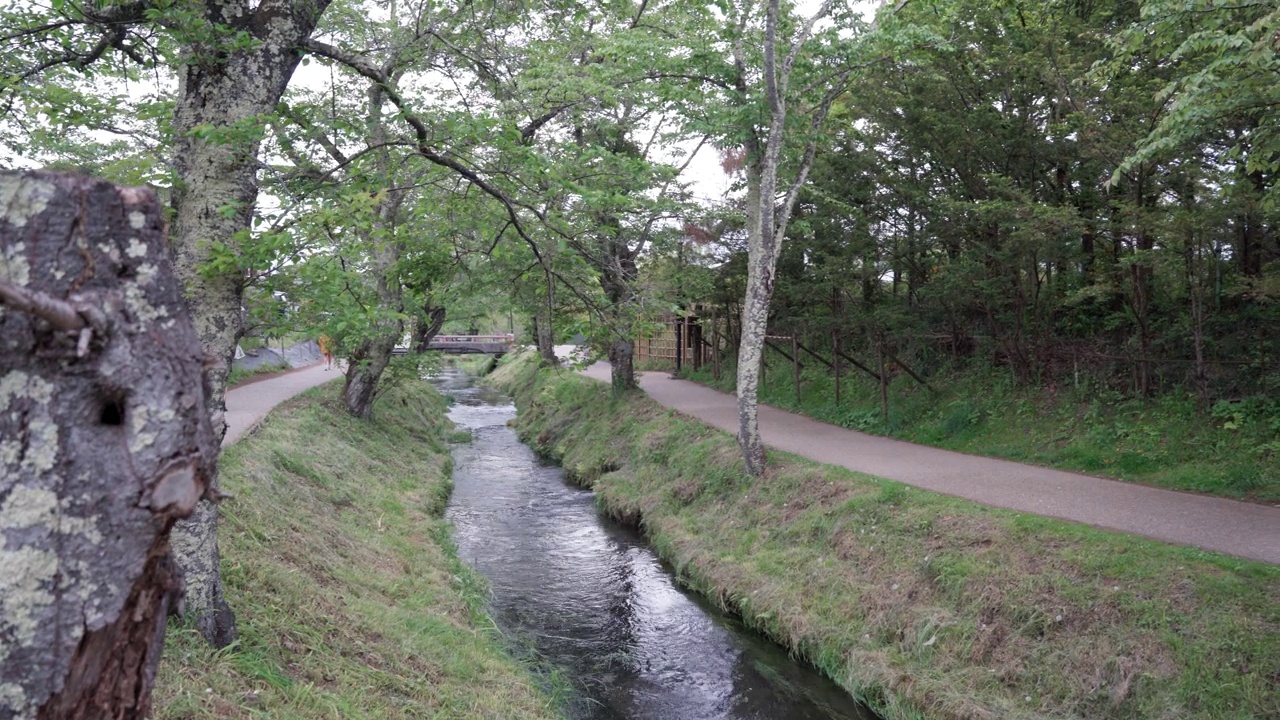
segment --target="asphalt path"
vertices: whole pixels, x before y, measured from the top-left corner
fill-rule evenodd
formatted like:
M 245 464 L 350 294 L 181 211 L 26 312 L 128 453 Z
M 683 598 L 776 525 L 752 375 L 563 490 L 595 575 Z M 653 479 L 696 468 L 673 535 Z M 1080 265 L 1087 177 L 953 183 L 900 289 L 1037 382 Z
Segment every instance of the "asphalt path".
M 817 461 L 994 506 L 1051 517 L 1274 564 L 1280 564 L 1280 506 L 1257 504 L 1162 489 L 991 458 L 964 454 L 853 431 L 765 405 L 758 406 L 762 437 L 767 446 Z M 672 379 L 667 373 L 640 373 L 640 387 L 659 404 L 734 434 L 738 425 L 736 397 L 689 381 Z M 596 363 L 582 372 L 591 378 L 609 382 L 609 364 Z
M 228 428 L 222 442 L 223 448 L 233 444 L 249 431 L 276 406 L 308 389 L 342 377 L 342 373 L 336 366 L 331 370 L 325 370 L 324 362 L 239 385 L 228 391 L 225 399 L 227 408 L 225 416 Z

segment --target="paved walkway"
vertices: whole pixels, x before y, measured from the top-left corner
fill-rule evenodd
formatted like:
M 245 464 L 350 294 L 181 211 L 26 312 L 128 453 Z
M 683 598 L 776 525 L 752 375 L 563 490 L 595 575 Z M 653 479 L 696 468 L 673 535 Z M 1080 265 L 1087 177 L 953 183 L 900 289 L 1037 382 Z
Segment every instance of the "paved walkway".
M 766 445 L 818 461 L 994 506 L 1043 515 L 1280 565 L 1280 508 L 1148 487 L 1007 461 L 958 453 L 849 430 L 761 404 L 759 414 L 762 435 Z M 641 373 L 640 387 L 660 404 L 734 434 L 738 423 L 735 397 L 689 381 L 673 380 L 666 373 Z M 587 376 L 608 382 L 610 369 L 607 363 L 597 363 L 583 371 Z
M 321 363 L 238 386 L 227 392 L 226 399 L 226 420 L 228 428 L 222 442 L 223 448 L 233 444 L 251 429 L 276 406 L 308 389 L 342 377 L 342 373 L 336 368 L 326 371 Z

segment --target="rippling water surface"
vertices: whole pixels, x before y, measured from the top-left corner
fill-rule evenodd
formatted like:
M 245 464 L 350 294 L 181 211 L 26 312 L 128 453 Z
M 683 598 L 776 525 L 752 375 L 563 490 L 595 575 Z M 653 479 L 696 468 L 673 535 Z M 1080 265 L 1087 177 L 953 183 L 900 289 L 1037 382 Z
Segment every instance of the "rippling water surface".
M 448 375 L 440 380 L 442 389 L 456 398 L 449 417 L 474 433 L 474 442 L 455 448 L 454 489 L 448 511 L 461 557 L 480 571 L 492 584 L 492 615 L 505 633 L 534 648 L 538 656 L 563 673 L 575 690 L 571 708 L 574 718 L 669 720 L 813 720 L 839 718 L 871 720 L 845 693 L 815 672 L 790 660 L 780 648 L 757 636 L 682 589 L 637 533 L 597 515 L 592 493 L 566 484 L 559 468 L 541 462 L 505 424 L 516 413 L 509 399 L 489 389 L 470 387 L 464 376 Z

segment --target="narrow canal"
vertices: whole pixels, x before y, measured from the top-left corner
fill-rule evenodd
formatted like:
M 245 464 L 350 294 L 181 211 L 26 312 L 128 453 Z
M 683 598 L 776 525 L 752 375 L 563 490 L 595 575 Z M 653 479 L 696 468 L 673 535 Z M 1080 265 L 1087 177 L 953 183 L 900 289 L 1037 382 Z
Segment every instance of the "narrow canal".
M 559 468 L 540 461 L 506 424 L 516 413 L 510 399 L 490 389 L 472 386 L 467 377 L 451 372 L 439 380 L 440 388 L 455 399 L 450 419 L 473 433 L 473 442 L 454 448 L 454 490 L 446 515 L 453 523 L 460 556 L 486 577 L 492 586 L 491 612 L 500 628 L 562 674 L 572 689 L 570 709 L 573 718 L 597 720 L 781 720 L 872 719 L 842 691 L 814 671 L 791 660 L 785 652 L 681 588 L 639 534 L 597 514 L 592 493 L 568 484 Z

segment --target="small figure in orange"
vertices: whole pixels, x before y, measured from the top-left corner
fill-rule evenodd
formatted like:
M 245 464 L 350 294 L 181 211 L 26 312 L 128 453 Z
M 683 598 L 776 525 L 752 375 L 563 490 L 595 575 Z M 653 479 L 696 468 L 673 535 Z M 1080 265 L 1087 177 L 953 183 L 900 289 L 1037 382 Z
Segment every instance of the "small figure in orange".
M 320 351 L 326 363 L 326 372 L 332 368 L 333 358 L 333 350 L 332 341 L 330 337 L 326 335 L 321 335 L 318 339 L 318 343 Z

